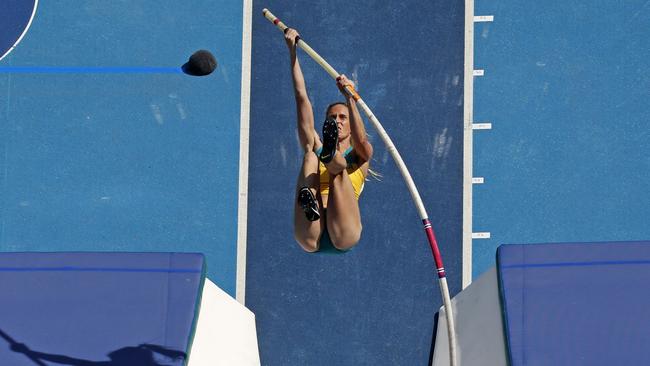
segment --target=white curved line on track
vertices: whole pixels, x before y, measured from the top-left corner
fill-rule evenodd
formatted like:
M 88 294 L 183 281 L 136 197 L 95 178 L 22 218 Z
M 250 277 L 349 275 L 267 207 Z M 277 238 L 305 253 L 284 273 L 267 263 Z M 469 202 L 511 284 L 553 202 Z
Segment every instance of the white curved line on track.
M 38 4 L 38 0 L 35 0 L 34 7 L 29 21 L 27 25 L 20 36 L 12 46 L 1 56 L 0 55 L 0 60 L 7 56 L 10 52 L 14 50 L 26 34 L 30 27 L 35 16 L 37 10 Z

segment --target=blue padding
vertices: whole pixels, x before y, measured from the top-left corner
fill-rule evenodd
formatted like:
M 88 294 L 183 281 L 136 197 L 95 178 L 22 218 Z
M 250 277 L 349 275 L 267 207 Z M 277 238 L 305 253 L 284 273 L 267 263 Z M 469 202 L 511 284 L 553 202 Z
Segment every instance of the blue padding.
M 89 364 L 93 362 L 104 365 L 185 365 L 184 355 L 190 346 L 204 278 L 205 267 L 203 254 L 161 253 L 0 253 L 0 359 L 6 365 L 65 364 Z M 23 343 L 28 349 L 17 347 L 16 343 Z
M 497 254 L 501 296 L 509 355 L 511 365 L 643 365 L 650 361 L 650 349 L 647 345 L 647 335 L 650 328 L 650 292 L 647 287 L 650 276 L 650 242 L 621 242 L 615 243 L 580 243 L 521 245 L 504 245 L 499 247 Z

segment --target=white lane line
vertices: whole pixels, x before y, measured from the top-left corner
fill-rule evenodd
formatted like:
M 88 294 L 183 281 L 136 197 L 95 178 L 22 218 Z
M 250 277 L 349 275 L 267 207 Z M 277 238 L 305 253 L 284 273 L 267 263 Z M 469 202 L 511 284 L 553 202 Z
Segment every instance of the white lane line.
M 245 304 L 246 274 L 247 230 L 248 175 L 249 155 L 250 93 L 251 69 L 251 45 L 252 41 L 251 37 L 252 21 L 252 0 L 243 0 L 242 56 L 241 97 L 240 122 L 240 143 L 239 166 L 238 223 L 237 248 L 236 291 L 236 300 L 243 305 Z

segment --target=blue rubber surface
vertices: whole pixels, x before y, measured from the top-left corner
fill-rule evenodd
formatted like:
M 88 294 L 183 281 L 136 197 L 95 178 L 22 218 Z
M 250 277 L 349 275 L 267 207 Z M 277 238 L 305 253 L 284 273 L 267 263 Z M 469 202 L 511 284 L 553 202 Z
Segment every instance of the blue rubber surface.
M 204 256 L 200 254 L 160 253 L 87 253 L 0 253 L 0 301 L 2 308 L 0 316 L 0 357 L 3 365 L 35 365 L 34 361 L 23 354 L 9 350 L 10 342 L 24 343 L 32 352 L 30 356 L 45 361 L 60 361 L 51 364 L 96 365 L 153 366 L 160 363 L 145 363 L 147 354 L 166 361 L 160 365 L 184 365 L 184 359 L 171 360 L 154 351 L 155 347 L 137 347 L 143 344 L 148 344 L 185 354 L 189 348 L 205 272 Z M 129 363 L 118 362 L 120 354 L 129 356 Z
M 510 361 L 512 366 L 583 365 L 645 365 L 650 358 L 650 350 L 647 346 L 647 333 L 650 326 L 650 293 L 648 289 L 648 279 L 650 275 L 650 242 L 572 243 L 528 245 L 503 245 L 498 248 L 498 271 Z
M 0 251 L 107 251 L 200 252 L 207 256 L 209 278 L 231 295 L 235 296 L 241 75 L 242 4 L 236 1 L 220 3 L 216 12 L 214 2 L 207 0 L 192 1 L 191 5 L 168 0 L 133 2 L 101 2 L 40 1 L 33 23 L 18 47 L 0 62 Z M 206 77 L 193 77 L 180 73 L 180 68 L 197 49 L 209 49 L 220 63 L 214 73 Z M 7 13 L 9 19 L 19 18 L 19 14 Z
M 650 236 L 650 226 L 646 223 L 650 214 L 650 191 L 647 187 L 650 169 L 650 141 L 648 137 L 650 74 L 647 69 L 650 52 L 650 3 L 644 0 L 594 2 L 590 0 L 529 2 L 514 0 L 475 0 L 475 15 L 494 15 L 494 22 L 475 23 L 475 68 L 485 70 L 485 77 L 474 77 L 474 121 L 493 123 L 492 130 L 474 131 L 474 177 L 485 177 L 485 184 L 474 185 L 473 231 L 491 232 L 491 239 L 473 240 L 473 272 L 474 278 L 494 265 L 496 249 L 500 244 L 513 243 L 618 241 L 647 240 Z
M 433 317 L 442 302 L 431 252 L 417 211 L 399 171 L 373 127 L 366 120 L 366 130 L 375 149 L 371 167 L 383 175 L 380 181 L 369 179 L 360 198 L 363 231 L 360 243 L 349 252 L 338 255 L 308 254 L 299 247 L 293 236 L 293 209 L 296 180 L 303 157 L 296 135 L 296 114 L 287 48 L 281 32 L 262 16 L 262 7 L 267 8 L 289 26 L 297 28 L 304 40 L 338 71 L 357 81 L 359 93 L 382 123 L 405 161 L 419 190 L 440 243 L 452 294 L 459 291 L 461 280 L 462 200 L 464 1 L 430 2 L 408 1 L 382 6 L 373 1 L 300 2 L 276 0 L 253 4 L 253 30 L 248 243 L 246 304 L 256 315 L 262 364 L 271 366 L 308 365 L 424 365 L 428 362 L 433 334 Z M 314 109 L 316 130 L 321 129 L 327 104 L 342 99 L 333 79 L 300 49 L 299 56 Z

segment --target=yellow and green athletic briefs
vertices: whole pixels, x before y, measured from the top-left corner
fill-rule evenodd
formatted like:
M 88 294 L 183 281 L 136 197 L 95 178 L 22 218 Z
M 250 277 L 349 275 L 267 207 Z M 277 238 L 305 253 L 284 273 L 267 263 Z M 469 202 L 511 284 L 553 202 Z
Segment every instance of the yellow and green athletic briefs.
M 360 168 L 356 156 L 350 152 L 352 152 L 352 146 L 343 153 L 347 163 L 347 172 L 353 186 L 356 199 L 358 200 L 364 186 L 365 176 Z M 319 252 L 326 253 L 342 253 L 347 252 L 338 249 L 334 247 L 329 236 L 326 224 L 319 240 Z M 319 161 L 319 174 L 320 186 L 319 191 L 321 196 L 329 194 L 329 173 L 323 163 Z M 326 220 L 327 214 L 327 210 L 323 208 L 322 213 L 321 220 Z M 315 152 L 319 156 L 322 148 L 318 148 Z

